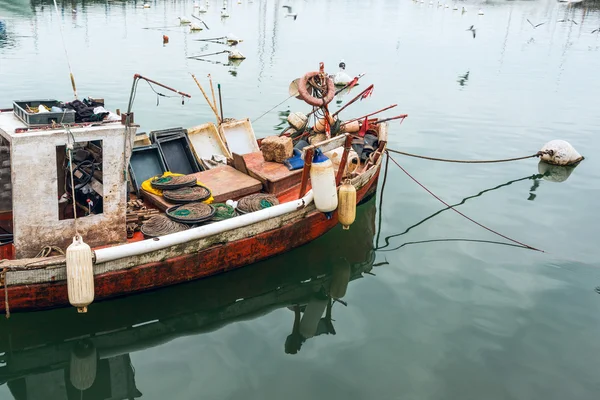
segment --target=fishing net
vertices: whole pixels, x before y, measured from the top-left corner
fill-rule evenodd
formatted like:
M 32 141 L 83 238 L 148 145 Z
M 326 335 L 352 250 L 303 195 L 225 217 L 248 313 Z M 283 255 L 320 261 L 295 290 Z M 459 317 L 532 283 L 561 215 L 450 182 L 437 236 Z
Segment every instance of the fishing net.
M 203 186 L 198 185 L 193 187 L 183 187 L 178 189 L 172 190 L 163 190 L 163 197 L 170 202 L 179 204 L 184 203 L 201 202 L 207 199 L 212 195 L 209 189 Z
M 172 220 L 165 215 L 157 215 L 152 217 L 143 223 L 141 230 L 145 237 L 153 238 L 169 234 L 186 230 L 188 226 L 182 223 L 177 222 Z
M 175 221 L 190 224 L 196 224 L 211 219 L 215 213 L 215 209 L 213 206 L 203 203 L 189 203 L 189 204 L 174 206 L 166 210 L 166 213 L 168 217 Z
M 219 221 L 235 217 L 237 214 L 233 207 L 223 203 L 216 203 L 212 204 L 215 209 L 215 213 L 211 219 L 213 221 Z
M 156 176 L 150 181 L 152 188 L 160 190 L 173 190 L 178 189 L 184 187 L 190 187 L 196 185 L 196 178 L 192 176 L 161 176 Z
M 239 212 L 243 214 L 256 211 L 280 204 L 277 198 L 275 195 L 256 193 L 258 194 L 252 194 L 243 198 L 239 200 L 237 208 Z

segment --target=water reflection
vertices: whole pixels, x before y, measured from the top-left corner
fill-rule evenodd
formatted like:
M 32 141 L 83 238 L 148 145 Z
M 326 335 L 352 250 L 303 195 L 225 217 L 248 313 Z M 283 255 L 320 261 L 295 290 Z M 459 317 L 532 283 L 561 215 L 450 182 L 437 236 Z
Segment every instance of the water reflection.
M 409 244 L 422 243 L 424 242 L 408 242 L 392 248 L 389 248 L 392 239 L 402 236 L 431 219 L 446 211 L 464 204 L 469 200 L 480 197 L 484 194 L 525 180 L 532 180 L 533 184 L 529 190 L 529 195 L 528 200 L 533 201 L 537 195 L 533 193 L 540 185 L 540 180 L 542 179 L 554 182 L 564 182 L 570 175 L 576 166 L 570 166 L 570 167 L 551 165 L 544 162 L 540 161 L 538 165 L 538 171 L 539 173 L 508 181 L 507 182 L 484 190 L 474 195 L 468 196 L 464 198 L 459 202 L 438 211 L 430 215 L 407 228 L 402 232 L 390 235 L 384 238 L 385 245 L 379 246 L 379 234 L 376 239 L 376 250 L 388 252 L 397 250 Z M 507 243 L 496 242 L 461 239 L 444 239 L 435 241 L 468 241 L 483 242 L 501 244 Z M 381 227 L 382 212 L 379 223 Z M 380 202 L 380 210 L 383 206 Z M 506 245 L 517 246 L 511 244 Z
M 14 314 L 10 320 L 0 320 L 0 385 L 6 383 L 15 400 L 31 400 L 40 398 L 83 399 L 132 399 L 142 396 L 136 385 L 134 369 L 129 353 L 163 344 L 181 336 L 196 335 L 216 330 L 228 324 L 261 316 L 274 309 L 289 307 L 295 314 L 294 325 L 288 339 L 283 338 L 286 353 L 296 353 L 308 339 L 334 333 L 332 313 L 344 311 L 333 304 L 342 304 L 350 283 L 369 273 L 374 266 L 375 202 L 372 198 L 358 208 L 357 219 L 348 232 L 336 227 L 323 238 L 281 257 L 208 279 L 159 291 L 96 304 L 87 315 L 79 315 L 68 309 L 29 314 Z M 351 250 L 332 249 L 330 243 L 353 243 Z M 52 330 L 39 330 L 40 326 L 53 326 Z

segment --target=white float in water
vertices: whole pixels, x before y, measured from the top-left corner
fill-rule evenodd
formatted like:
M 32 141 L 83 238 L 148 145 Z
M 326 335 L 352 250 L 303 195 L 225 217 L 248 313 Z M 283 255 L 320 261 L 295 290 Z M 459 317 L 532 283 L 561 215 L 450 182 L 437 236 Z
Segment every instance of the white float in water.
M 574 165 L 585 159 L 573 147 L 571 144 L 563 140 L 552 140 L 544 145 L 540 151 L 542 153 L 541 160 L 549 164 L 564 166 Z

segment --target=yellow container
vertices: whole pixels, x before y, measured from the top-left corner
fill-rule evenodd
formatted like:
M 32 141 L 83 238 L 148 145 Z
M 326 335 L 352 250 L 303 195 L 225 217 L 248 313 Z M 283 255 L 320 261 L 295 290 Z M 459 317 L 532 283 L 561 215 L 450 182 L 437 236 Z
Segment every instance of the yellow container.
M 355 221 L 356 213 L 356 190 L 354 186 L 350 183 L 350 180 L 346 180 L 344 184 L 340 186 L 338 196 L 339 200 L 338 209 L 338 220 L 342 225 L 344 230 L 347 230 L 351 224 Z

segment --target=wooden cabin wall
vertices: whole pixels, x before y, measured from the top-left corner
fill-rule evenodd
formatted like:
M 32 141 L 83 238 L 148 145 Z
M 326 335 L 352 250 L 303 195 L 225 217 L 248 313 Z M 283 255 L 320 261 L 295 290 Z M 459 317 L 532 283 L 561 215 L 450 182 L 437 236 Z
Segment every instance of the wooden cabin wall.
M 12 193 L 10 159 L 10 144 L 2 137 L 0 137 L 0 213 L 8 212 L 12 212 Z

